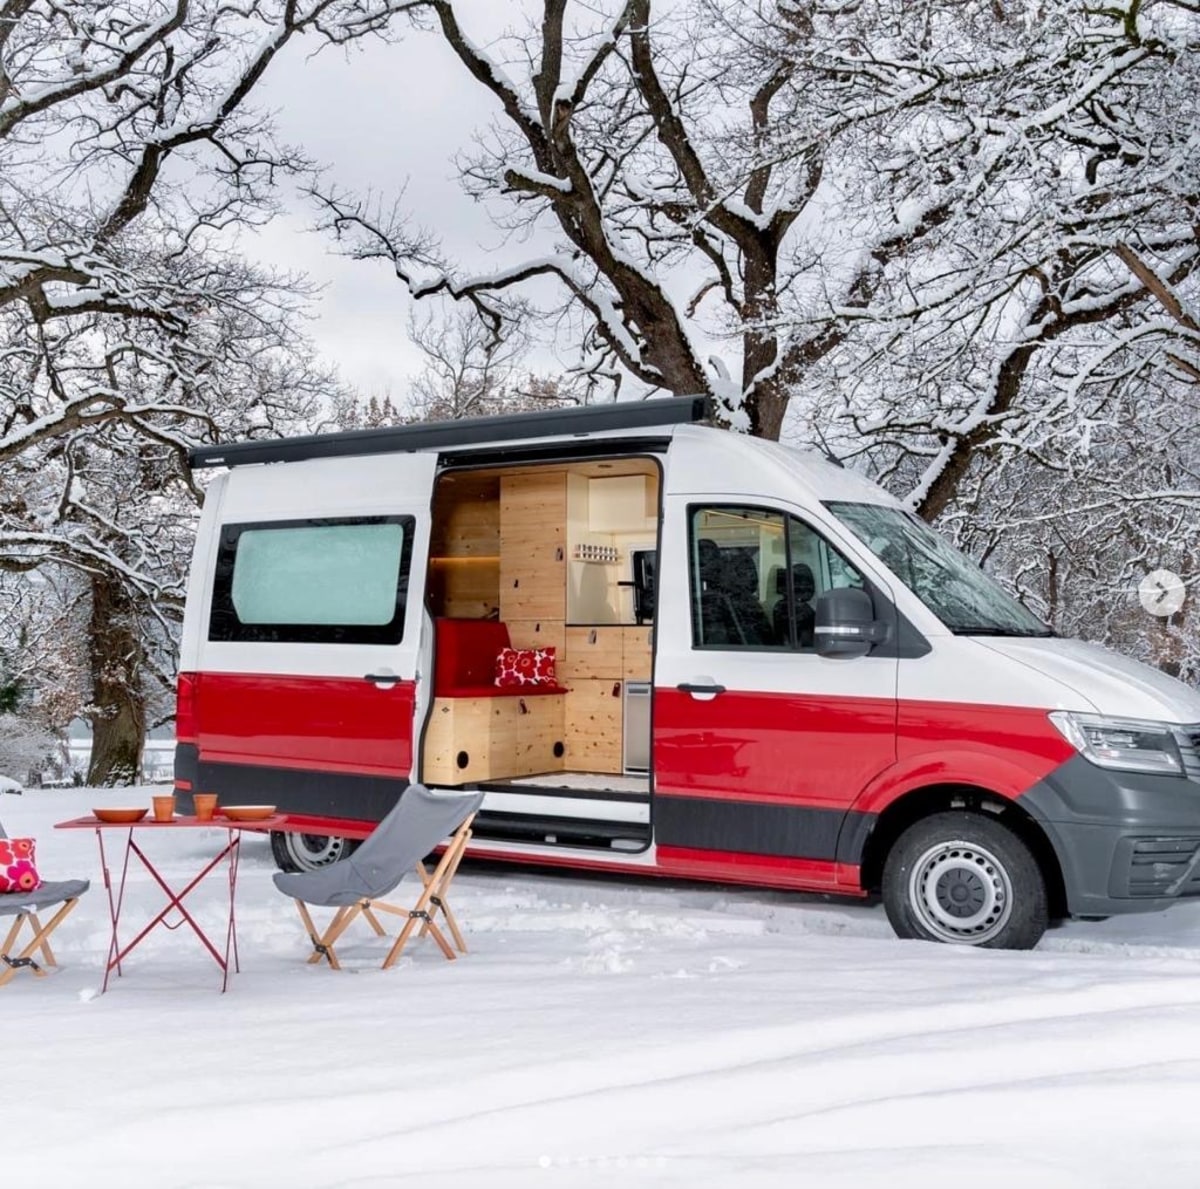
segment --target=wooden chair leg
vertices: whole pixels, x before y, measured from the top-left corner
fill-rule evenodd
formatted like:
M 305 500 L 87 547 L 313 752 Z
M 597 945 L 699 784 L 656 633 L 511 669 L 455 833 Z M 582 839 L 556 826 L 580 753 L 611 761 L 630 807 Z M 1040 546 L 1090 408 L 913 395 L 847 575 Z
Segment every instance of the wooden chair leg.
M 441 888 L 435 899 L 435 903 L 442 913 L 459 952 L 466 953 L 467 949 L 465 941 L 447 899 L 448 889 L 457 871 L 463 857 L 467 843 L 471 836 L 471 831 L 465 831 L 457 853 L 449 867 L 443 880 Z
M 467 953 L 465 941 L 447 899 L 448 890 L 462 860 L 466 846 L 471 836 L 471 830 L 460 830 L 455 836 L 437 871 L 431 874 L 425 871 L 423 864 L 417 864 L 426 890 L 432 887 L 430 921 L 422 926 L 420 936 L 424 937 L 429 930 L 433 917 L 440 911 L 460 953 Z
M 57 965 L 54 955 L 49 945 L 47 933 L 40 946 L 42 951 L 45 964 L 53 967 Z M 40 933 L 42 930 L 42 925 L 36 913 L 32 913 L 30 916 L 35 931 Z
M 0 986 L 4 985 L 14 977 L 18 967 L 9 964 L 9 955 L 15 944 L 17 936 L 26 918 L 26 914 L 18 913 L 0 949 Z
M 389 969 L 398 961 L 420 917 L 412 915 L 402 929 L 385 958 L 382 969 Z
M 322 959 L 326 960 L 332 969 L 340 970 L 341 966 L 333 944 L 356 914 L 358 906 L 339 908 L 323 934 L 319 934 L 306 905 L 303 901 L 295 900 L 298 909 L 314 951 L 307 960 L 309 964 L 319 963 Z
M 377 936 L 386 936 L 386 931 L 378 919 L 373 910 L 373 905 L 369 902 L 365 902 L 362 908 L 362 913 L 374 930 Z
M 43 956 L 49 954 L 47 965 L 56 965 L 47 943 L 49 937 L 78 903 L 78 898 L 65 900 L 51 919 L 44 926 L 34 913 L 21 913 L 7 935 L 3 949 L 3 968 L 0 972 L 0 987 L 11 980 L 18 969 L 27 968 L 37 977 L 45 977 L 48 972 L 34 960 L 33 956 L 39 949 L 43 951 Z M 14 944 L 21 926 L 27 918 L 31 923 L 33 937 L 15 958 L 9 951 Z

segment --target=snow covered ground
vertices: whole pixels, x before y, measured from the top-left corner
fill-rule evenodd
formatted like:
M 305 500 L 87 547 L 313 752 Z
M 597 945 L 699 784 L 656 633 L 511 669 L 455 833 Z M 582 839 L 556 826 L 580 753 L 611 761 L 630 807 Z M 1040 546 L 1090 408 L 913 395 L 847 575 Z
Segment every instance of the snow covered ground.
M 90 877 L 94 886 L 56 936 L 61 971 L 42 981 L 23 974 L 0 991 L 0 1054 L 5 1068 L 0 1183 L 194 1189 L 257 1187 L 587 1187 L 608 1185 L 918 1187 L 950 1174 L 974 1189 L 1074 1189 L 1200 1182 L 1200 902 L 1158 915 L 1060 927 L 1033 953 L 982 952 L 895 941 L 880 908 L 751 890 L 564 876 L 466 864 L 452 897 L 472 953 L 450 964 L 427 942 L 409 950 L 397 969 L 380 972 L 381 946 L 366 929 L 342 953 L 357 969 L 342 975 L 305 965 L 305 945 L 292 905 L 273 889 L 268 842 L 248 835 L 238 890 L 242 972 L 221 996 L 218 969 L 185 929 L 147 940 L 105 997 L 97 995 L 108 937 L 107 910 L 92 833 L 54 831 L 51 824 L 105 804 L 150 804 L 146 791 L 39 790 L 0 798 L 0 819 L 10 834 L 35 836 L 45 878 Z M 189 873 L 217 835 L 143 836 L 166 871 Z M 135 871 L 125 920 L 158 911 L 162 893 Z M 209 925 L 220 920 L 218 884 L 195 902 Z

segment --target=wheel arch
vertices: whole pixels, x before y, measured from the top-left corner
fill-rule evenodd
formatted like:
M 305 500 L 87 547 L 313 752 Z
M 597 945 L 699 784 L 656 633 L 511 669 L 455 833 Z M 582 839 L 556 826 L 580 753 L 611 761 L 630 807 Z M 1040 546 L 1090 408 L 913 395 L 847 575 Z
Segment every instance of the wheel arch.
M 889 803 L 879 814 L 865 842 L 860 864 L 860 885 L 869 893 L 878 894 L 881 888 L 884 864 L 891 849 L 906 829 L 918 821 L 942 811 L 961 810 L 983 814 L 1005 825 L 1030 848 L 1045 881 L 1051 919 L 1068 915 L 1067 899 L 1062 869 L 1050 840 L 1040 825 L 1017 801 L 980 786 L 966 783 L 948 782 L 927 785 L 911 790 Z

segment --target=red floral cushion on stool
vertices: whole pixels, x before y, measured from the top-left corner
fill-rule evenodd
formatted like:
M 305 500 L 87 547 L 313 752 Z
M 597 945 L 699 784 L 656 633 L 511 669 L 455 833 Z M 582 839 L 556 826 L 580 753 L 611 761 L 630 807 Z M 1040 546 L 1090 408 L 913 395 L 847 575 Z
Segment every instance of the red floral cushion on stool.
M 501 687 L 556 684 L 556 648 L 549 647 L 542 649 L 502 649 L 497 658 L 495 672 L 495 685 Z
M 42 883 L 34 864 L 35 852 L 35 841 L 31 838 L 0 838 L 0 893 L 21 892 L 31 892 L 40 887 Z

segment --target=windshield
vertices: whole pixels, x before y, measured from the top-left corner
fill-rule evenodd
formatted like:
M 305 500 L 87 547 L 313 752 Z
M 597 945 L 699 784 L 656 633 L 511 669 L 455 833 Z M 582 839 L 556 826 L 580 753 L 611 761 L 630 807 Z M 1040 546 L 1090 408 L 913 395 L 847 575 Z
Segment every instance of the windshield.
M 826 504 L 953 633 L 967 635 L 1050 636 L 1052 632 L 965 556 L 914 515 L 898 508 L 847 502 L 831 502 Z

